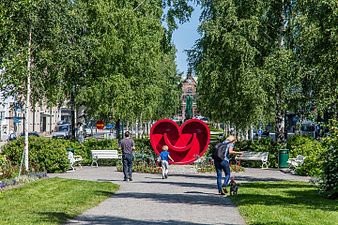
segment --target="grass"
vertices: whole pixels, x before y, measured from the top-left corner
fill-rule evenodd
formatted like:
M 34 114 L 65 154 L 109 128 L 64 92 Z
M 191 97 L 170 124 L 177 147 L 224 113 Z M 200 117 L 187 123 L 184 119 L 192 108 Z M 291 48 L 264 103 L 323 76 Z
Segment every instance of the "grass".
M 328 200 L 318 194 L 316 186 L 302 182 L 262 182 L 260 183 L 252 183 L 242 184 L 237 195 L 231 197 L 232 201 L 238 206 L 241 214 L 245 219 L 247 224 L 258 225 L 266 225 L 270 224 L 277 225 L 338 225 L 338 200 Z
M 0 192 L 0 224 L 61 224 L 65 223 L 67 219 L 73 218 L 85 211 L 87 209 L 95 206 L 102 201 L 115 193 L 119 186 L 115 184 L 99 182 L 63 179 L 59 178 L 49 178 L 30 183 L 18 188 Z

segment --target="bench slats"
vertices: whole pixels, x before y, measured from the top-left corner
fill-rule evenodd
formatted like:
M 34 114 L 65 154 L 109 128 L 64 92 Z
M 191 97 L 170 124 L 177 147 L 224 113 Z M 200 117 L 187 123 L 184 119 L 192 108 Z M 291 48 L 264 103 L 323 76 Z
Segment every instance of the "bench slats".
M 98 163 L 97 160 L 100 159 L 117 159 L 121 158 L 119 154 L 118 155 L 118 150 L 91 150 L 92 158 L 92 165 L 91 165 L 92 167 L 95 162 L 96 166 L 97 167 L 98 167 Z
M 241 156 L 236 156 L 236 160 L 241 161 L 239 160 L 243 160 L 262 161 L 262 169 L 265 165 L 266 168 L 268 168 L 268 152 L 257 152 L 243 151 Z

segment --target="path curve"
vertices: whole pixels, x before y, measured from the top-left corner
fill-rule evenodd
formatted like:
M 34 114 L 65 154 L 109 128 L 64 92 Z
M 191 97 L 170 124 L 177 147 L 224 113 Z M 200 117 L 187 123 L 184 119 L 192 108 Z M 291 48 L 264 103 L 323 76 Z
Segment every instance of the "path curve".
M 190 166 L 176 166 L 171 166 L 171 174 L 168 179 L 163 180 L 159 174 L 151 174 L 133 173 L 133 182 L 122 182 L 123 176 L 121 172 L 117 172 L 115 167 L 101 167 L 97 168 L 85 167 L 69 173 L 59 174 L 50 174 L 49 177 L 60 177 L 74 179 L 89 180 L 103 182 L 112 182 L 120 185 L 120 189 L 117 193 L 95 207 L 86 211 L 75 219 L 68 222 L 68 224 L 136 224 L 140 225 L 149 224 L 156 224 L 160 225 L 177 224 L 189 225 L 202 224 L 221 224 L 242 225 L 246 223 L 240 215 L 238 210 L 227 197 L 223 197 L 217 194 L 215 174 L 197 174 L 194 167 Z M 308 181 L 309 178 L 289 175 L 276 170 L 246 169 L 246 172 L 242 173 L 234 174 L 238 182 L 272 181 L 287 180 L 297 180 Z

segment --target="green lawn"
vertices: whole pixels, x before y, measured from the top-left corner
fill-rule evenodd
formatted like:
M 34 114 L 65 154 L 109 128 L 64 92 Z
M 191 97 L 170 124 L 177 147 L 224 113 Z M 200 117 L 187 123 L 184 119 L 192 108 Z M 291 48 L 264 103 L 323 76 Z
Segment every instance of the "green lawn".
M 240 186 L 237 196 L 232 196 L 231 199 L 238 207 L 242 216 L 246 219 L 247 224 L 262 225 L 316 225 L 334 225 L 338 224 L 338 200 L 329 200 L 324 198 L 319 195 L 315 186 L 302 182 L 262 182 L 260 183 L 248 183 Z
M 5 192 L 0 192 L 0 224 L 59 224 L 64 223 L 68 218 L 73 218 L 83 212 L 87 209 L 95 206 L 99 203 L 113 194 L 118 189 L 118 185 L 107 183 L 88 181 L 73 180 L 57 178 L 53 178 L 49 179 L 45 179 L 35 182 L 27 184 L 19 188 L 3 191 Z

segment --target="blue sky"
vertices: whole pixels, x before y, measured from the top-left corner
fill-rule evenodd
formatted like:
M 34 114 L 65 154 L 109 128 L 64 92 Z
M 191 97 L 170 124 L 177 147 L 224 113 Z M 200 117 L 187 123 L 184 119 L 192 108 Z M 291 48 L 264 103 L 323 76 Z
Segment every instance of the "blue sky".
M 191 49 L 195 43 L 195 42 L 200 36 L 197 31 L 197 30 L 199 23 L 199 18 L 201 13 L 201 9 L 194 6 L 194 10 L 190 19 L 190 21 L 183 24 L 179 24 L 179 26 L 177 30 L 173 33 L 173 41 L 175 45 L 177 50 L 176 57 L 176 61 L 178 72 L 184 72 L 184 77 L 186 74 L 188 69 L 187 54 L 183 51 Z

